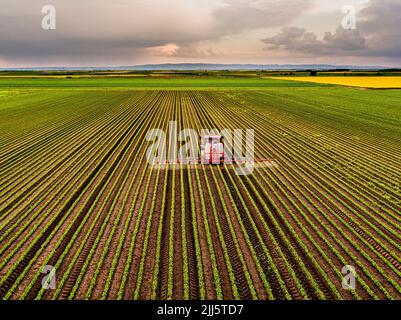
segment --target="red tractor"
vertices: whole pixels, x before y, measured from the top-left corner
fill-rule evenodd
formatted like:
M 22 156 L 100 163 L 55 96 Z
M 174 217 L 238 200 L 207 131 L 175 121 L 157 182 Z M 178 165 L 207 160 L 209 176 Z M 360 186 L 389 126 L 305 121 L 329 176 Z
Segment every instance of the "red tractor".
M 203 139 L 201 146 L 201 162 L 204 164 L 220 164 L 223 162 L 224 158 L 224 146 L 222 142 L 222 137 L 217 135 L 213 136 L 204 136 Z

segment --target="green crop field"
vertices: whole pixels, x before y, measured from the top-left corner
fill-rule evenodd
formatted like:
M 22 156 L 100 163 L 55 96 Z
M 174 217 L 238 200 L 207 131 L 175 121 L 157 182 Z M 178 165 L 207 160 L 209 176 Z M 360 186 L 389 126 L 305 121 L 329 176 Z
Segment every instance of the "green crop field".
M 260 77 L 209 77 L 133 78 L 81 77 L 73 74 L 71 78 L 34 75 L 19 77 L 8 75 L 0 78 L 0 298 L 7 299 L 370 299 L 401 299 L 401 90 L 374 90 Z M 146 159 L 146 151 L 153 142 L 145 138 L 152 128 L 168 129 L 170 121 L 177 121 L 178 129 L 193 128 L 198 133 L 203 129 L 253 129 L 255 133 L 255 169 L 251 175 L 236 175 L 235 164 L 223 163 L 219 165 L 168 163 L 153 166 Z M 46 291 L 41 284 L 44 266 L 53 266 L 57 276 L 55 288 Z M 344 266 L 354 267 L 356 286 L 353 290 L 343 287 Z M 169 153 L 176 151 L 178 144 Z
M 195 88 L 205 89 L 216 88 L 253 88 L 276 87 L 320 87 L 328 85 L 314 83 L 296 82 L 270 78 L 228 78 L 214 77 L 210 78 L 206 77 L 182 78 L 133 78 L 102 78 L 97 77 L 81 78 L 75 75 L 71 78 L 63 77 L 52 77 L 0 77 L 0 88 L 97 88 L 101 87 L 111 89 L 109 88 L 154 89 L 180 88 L 184 89 Z

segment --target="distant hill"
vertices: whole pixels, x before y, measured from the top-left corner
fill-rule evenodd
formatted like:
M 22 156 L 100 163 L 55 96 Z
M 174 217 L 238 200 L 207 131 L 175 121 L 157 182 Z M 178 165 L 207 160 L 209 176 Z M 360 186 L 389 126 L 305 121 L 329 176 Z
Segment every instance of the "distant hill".
M 169 70 L 174 71 L 207 70 L 213 71 L 222 70 L 236 71 L 234 70 L 266 70 L 270 71 L 281 70 L 379 70 L 390 69 L 389 67 L 375 66 L 336 65 L 320 64 L 303 64 L 299 65 L 287 64 L 279 65 L 281 64 L 269 64 L 265 65 L 253 64 L 212 64 L 196 63 L 194 64 L 186 63 L 180 64 L 151 64 L 131 66 L 103 67 L 60 67 L 16 68 L 0 68 L 0 70 L 5 71 L 69 71 L 67 70 L 76 71 L 80 70 L 85 71 L 110 70 L 149 71 L 156 71 L 154 70 L 167 71 Z
M 274 64 L 263 65 L 251 64 L 203 64 L 200 63 L 196 64 L 152 64 L 136 66 L 118 67 L 127 70 L 267 70 L 271 71 L 278 70 L 331 70 L 335 69 L 364 70 L 371 70 L 386 69 L 385 67 L 375 66 L 353 66 L 331 65 L 320 64 L 318 65 L 313 64 L 311 65 L 306 64 L 304 65 L 296 65 L 288 64 L 284 65 Z

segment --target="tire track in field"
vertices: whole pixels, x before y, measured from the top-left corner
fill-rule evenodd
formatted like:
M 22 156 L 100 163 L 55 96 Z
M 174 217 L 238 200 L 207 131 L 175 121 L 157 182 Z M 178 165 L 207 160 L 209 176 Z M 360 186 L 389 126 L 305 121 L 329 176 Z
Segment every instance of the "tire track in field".
M 246 278 L 243 267 L 239 259 L 235 245 L 227 222 L 224 216 L 224 211 L 223 206 L 221 202 L 225 200 L 219 198 L 217 188 L 214 182 L 214 179 L 210 177 L 211 172 L 212 168 L 208 168 L 206 171 L 207 175 L 205 177 L 209 182 L 212 192 L 215 196 L 214 200 L 216 205 L 219 221 L 225 242 L 227 247 L 229 257 L 232 265 L 235 278 L 235 281 L 237 284 L 238 291 L 241 299 L 246 300 L 250 300 L 252 297 Z
M 199 191 L 197 177 L 195 173 L 196 169 L 190 171 L 190 173 L 192 184 L 193 195 L 195 206 L 195 213 L 190 213 L 195 215 L 194 219 L 197 224 L 193 226 L 197 228 L 198 236 L 203 268 L 205 285 L 205 295 L 206 299 L 211 300 L 215 300 L 217 297 L 216 293 L 217 291 L 217 286 L 214 277 L 214 272 L 213 261 L 207 238 L 205 222 L 203 218 L 202 206 L 202 202 Z
M 171 192 L 175 192 L 174 211 L 174 227 L 173 225 L 174 232 L 173 241 L 174 249 L 173 262 L 174 260 L 173 275 L 173 298 L 179 300 L 183 300 L 184 296 L 184 289 L 183 266 L 183 257 L 182 253 L 183 247 L 182 239 L 181 208 L 181 203 L 180 182 L 180 174 L 178 169 L 176 169 L 175 180 L 175 189 Z
M 158 114 L 154 114 L 155 106 L 162 98 L 162 94 L 155 94 L 149 101 L 147 109 L 148 113 L 144 115 L 146 125 L 140 125 L 140 134 L 132 137 L 130 142 L 135 145 L 136 151 L 134 151 L 136 164 L 130 165 L 130 180 L 131 174 L 135 174 L 135 187 L 129 190 L 129 187 L 133 181 L 127 185 L 127 180 L 125 180 L 123 188 L 120 190 L 119 195 L 123 192 L 130 192 L 131 197 L 125 197 L 124 200 L 115 201 L 114 211 L 119 212 L 112 227 L 107 225 L 100 241 L 100 245 L 93 254 L 96 257 L 101 260 L 95 266 L 89 265 L 87 271 L 84 275 L 82 280 L 76 291 L 78 296 L 83 296 L 87 299 L 96 299 L 105 298 L 105 295 L 110 294 L 113 276 L 110 278 L 110 269 L 114 262 L 114 255 L 110 253 L 117 251 L 116 245 L 120 246 L 119 239 L 124 238 L 131 239 L 129 244 L 131 257 L 123 268 L 124 282 L 127 287 L 125 291 L 117 288 L 117 296 L 125 293 L 128 299 L 132 298 L 131 294 L 136 280 L 137 273 L 136 269 L 138 265 L 135 262 L 138 256 L 137 249 L 144 237 L 143 233 L 137 231 L 146 220 L 147 208 L 148 203 L 145 200 L 148 194 L 142 184 L 144 176 L 147 172 L 149 177 L 145 185 L 153 188 L 152 172 L 149 172 L 143 161 L 145 153 L 144 149 L 145 143 L 146 128 L 151 128 Z M 136 218 L 132 231 L 129 224 L 133 221 L 134 215 Z M 123 230 L 127 230 L 123 235 L 121 227 L 117 227 L 116 223 L 119 225 L 124 224 Z M 118 274 L 118 268 L 116 264 L 114 267 L 114 275 Z M 97 277 L 94 279 L 90 277 L 93 272 Z M 121 247 L 119 250 L 119 256 L 121 261 Z M 107 286 L 109 292 L 103 292 Z M 124 205 L 125 213 L 121 212 Z M 141 172 L 139 180 L 138 177 L 139 171 Z M 132 172 L 133 167 L 138 168 Z M 127 199 L 135 199 L 130 201 Z
M 207 220 L 209 225 L 210 231 L 210 235 L 212 239 L 219 272 L 223 296 L 224 300 L 230 300 L 234 299 L 230 277 L 224 256 L 224 252 L 218 234 L 217 226 L 212 213 L 213 211 L 211 204 L 205 197 L 205 201 Z M 207 186 L 205 180 L 207 178 L 204 174 L 203 170 L 197 168 L 199 175 L 201 185 L 201 189 L 197 191 L 203 193 L 207 191 Z
M 121 154 L 125 154 L 127 153 L 123 150 L 122 153 L 115 152 L 111 158 L 107 162 L 115 167 L 118 165 L 116 164 L 122 161 L 117 161 L 121 156 Z M 91 185 L 98 186 L 101 181 L 102 175 L 107 181 L 112 178 L 108 174 L 104 173 L 103 175 L 99 173 L 93 181 L 92 181 Z M 131 122 L 139 124 L 138 129 L 141 129 L 141 124 L 147 116 L 140 116 L 136 118 L 132 118 L 127 124 L 127 125 Z M 142 131 L 132 130 L 133 134 L 127 139 L 124 138 L 125 141 L 124 144 L 120 143 L 118 144 L 132 147 L 131 146 L 130 142 L 133 136 L 136 136 L 139 131 L 142 135 Z M 81 209 L 83 201 L 81 196 L 81 199 L 74 208 L 73 210 L 79 210 L 79 212 L 83 212 L 81 211 L 86 209 L 82 207 Z M 39 263 L 44 258 L 47 248 L 38 259 Z M 89 194 L 96 196 L 99 192 L 93 190 Z M 102 169 L 103 172 L 106 172 L 108 167 L 104 166 Z M 58 254 L 61 246 L 58 246 L 58 251 L 55 253 Z M 58 226 L 59 229 L 62 230 L 62 226 Z M 114 169 L 112 167 L 111 172 L 114 172 Z M 61 247 L 61 250 L 64 251 L 64 247 Z M 125 129 L 121 131 L 125 133 Z M 86 190 L 86 194 L 90 191 Z M 142 121 L 137 120 L 142 118 Z M 100 186 L 104 184 L 105 183 L 101 183 Z M 120 146 L 119 149 L 122 149 Z M 73 219 L 76 220 L 76 218 Z
M 64 207 L 56 218 L 45 231 L 44 230 L 41 236 L 34 244 L 30 250 L 26 253 L 24 257 L 9 276 L 0 287 L 0 298 L 3 298 L 25 268 L 38 251 L 57 225 L 72 207 L 75 201 L 81 196 L 87 185 L 90 185 L 103 166 L 111 157 L 114 152 L 125 138 L 132 130 L 136 124 L 134 121 L 125 131 L 112 148 L 107 153 L 83 183 L 74 193 L 72 197 Z M 96 198 L 96 194 L 100 191 L 102 186 L 106 181 L 115 168 L 117 162 L 114 162 L 110 167 L 101 182 L 96 189 L 95 193 L 89 200 L 87 204 L 80 214 L 78 218 L 68 232 L 60 248 L 65 248 L 72 237 L 75 231 L 85 216 L 87 212 L 92 205 Z M 121 157 L 129 146 L 129 145 L 125 145 L 121 151 L 120 155 Z M 140 129 L 140 125 L 135 129 L 134 134 L 136 134 Z
M 286 252 L 286 256 L 290 258 L 290 260 L 293 265 L 295 264 L 295 270 L 299 265 L 295 258 L 292 254 L 287 245 L 281 237 L 279 233 L 274 224 L 271 224 L 270 227 L 273 231 L 274 238 L 281 241 L 280 247 L 284 248 Z M 302 272 L 298 275 L 299 279 L 303 283 L 303 287 L 305 287 L 305 282 L 310 287 L 307 289 L 309 296 L 313 297 L 318 298 L 316 291 L 313 286 L 308 280 L 306 275 Z M 292 278 L 288 273 L 285 276 L 290 283 L 290 288 L 295 298 L 300 298 L 300 294 L 294 283 L 291 278 Z M 247 180 L 243 179 L 242 180 L 248 191 L 252 191 L 252 199 L 256 199 L 259 204 L 259 208 L 263 208 L 263 206 L 258 198 L 254 193 Z M 253 181 L 253 185 L 257 186 L 259 191 L 258 194 L 263 194 L 257 181 Z M 270 202 L 266 202 L 269 208 L 275 210 L 275 208 Z M 332 296 L 330 292 L 330 295 L 327 289 L 325 293 L 328 297 Z M 295 240 L 291 234 L 290 242 L 294 242 Z M 315 275 L 318 274 L 312 265 Z M 284 223 L 283 219 L 280 215 L 281 221 L 279 222 Z M 273 211 L 277 217 L 278 212 Z M 247 201 L 249 205 L 248 207 L 251 207 L 249 201 Z M 300 246 L 297 241 L 298 249 Z M 254 175 L 250 177 L 254 179 Z M 322 283 L 326 283 L 323 279 Z M 287 235 L 288 234 L 288 228 L 287 230 Z M 327 288 L 326 284 L 324 287 Z M 284 271 L 285 268 L 283 264 Z
M 320 248 L 329 256 L 330 262 L 326 260 L 327 264 L 320 264 L 323 269 L 328 268 L 327 272 L 328 276 L 332 279 L 334 284 L 338 290 L 342 291 L 341 281 L 337 274 L 329 268 L 335 268 L 341 269 L 345 263 L 340 257 L 343 257 L 330 248 L 323 238 L 330 239 L 331 244 L 336 248 L 337 252 L 341 251 L 344 254 L 348 255 L 341 246 L 337 246 L 331 234 L 325 228 L 327 221 L 322 222 L 322 216 L 314 216 L 319 213 L 316 208 L 322 210 L 320 201 L 312 202 L 310 200 L 313 195 L 307 192 L 305 188 L 288 173 L 285 175 L 280 172 L 275 171 L 270 178 L 275 182 L 272 183 L 279 184 L 285 190 L 291 194 L 285 199 L 287 206 L 291 207 L 299 221 L 298 223 L 294 217 L 290 217 L 291 223 L 294 227 L 301 227 L 301 222 L 309 234 L 317 243 Z M 310 246 L 315 246 L 302 229 L 295 228 L 302 238 L 305 244 L 310 244 Z M 358 290 L 358 294 L 367 299 L 372 298 L 366 291 Z M 293 198 L 298 207 L 301 212 L 299 212 L 289 200 L 290 195 L 293 194 Z M 353 296 L 344 291 L 343 298 L 352 300 Z M 316 257 L 322 256 L 317 252 Z M 299 216 L 297 212 L 301 213 Z
M 307 255 L 287 227 L 284 221 L 284 217 L 281 216 L 272 204 L 270 199 L 267 198 L 260 186 L 255 180 L 255 176 L 249 176 L 250 180 L 253 181 L 253 184 L 258 191 L 263 200 L 268 207 L 270 211 L 285 231 L 287 238 L 295 249 L 300 255 L 306 267 L 312 274 L 319 287 L 323 292 L 327 300 L 328 299 L 333 299 L 334 297 L 329 286 L 327 284 L 324 278 L 319 274 Z M 313 286 L 302 271 L 300 266 L 290 251 L 287 245 L 283 241 L 276 228 L 264 214 L 265 221 L 267 222 L 273 233 L 275 238 L 279 243 L 286 256 L 297 272 L 297 276 L 306 290 L 309 296 L 313 299 L 319 299 Z M 243 182 L 247 185 L 247 189 L 262 209 L 263 205 L 259 201 L 258 197 L 254 193 L 248 182 L 244 178 Z M 285 199 L 285 197 L 278 188 L 277 191 L 282 199 Z M 280 209 L 285 211 L 285 208 L 281 207 L 281 204 L 277 201 L 276 203 Z
M 64 169 L 62 175 L 55 177 L 53 181 L 59 180 L 64 177 L 68 177 L 63 181 L 67 180 L 69 185 L 71 181 L 78 186 L 79 182 L 76 177 L 78 176 L 79 171 L 83 171 L 85 162 L 91 163 L 89 162 L 96 157 L 100 159 L 100 155 L 96 152 L 95 152 L 88 157 L 88 153 L 84 149 L 81 153 L 77 159 L 70 163 L 68 167 Z M 56 185 L 51 183 L 47 187 L 40 191 L 40 193 L 35 196 L 35 200 L 29 200 L 31 201 L 35 201 L 35 208 L 45 205 L 47 205 L 40 210 L 45 213 L 47 209 L 53 205 L 53 201 L 48 203 L 45 202 L 49 197 L 51 198 L 55 197 L 56 192 L 58 199 L 60 192 L 62 195 L 62 190 L 64 190 L 63 185 L 59 186 L 57 191 Z M 17 215 L 11 220 L 9 220 L 4 223 L 0 232 L 1 237 L 6 231 L 4 229 L 6 226 L 11 224 L 20 217 Z M 91 148 L 95 148 L 97 144 L 101 142 L 104 137 L 100 136 L 90 144 Z M 29 203 L 24 202 L 20 204 L 19 203 L 18 207 L 13 209 L 14 210 L 18 209 L 23 210 L 19 207 L 28 207 Z M 41 198 L 40 202 L 36 202 L 37 198 Z M 86 140 L 88 141 L 92 139 L 91 137 Z M 33 213 L 32 205 L 30 209 Z M 8 227 L 6 232 L 10 232 Z M 100 149 L 107 144 L 105 143 Z M 109 130 L 107 133 L 110 133 L 110 127 Z M 50 193 L 46 193 L 50 190 Z M 119 123 L 121 122 L 121 118 Z
M 258 257 L 264 257 L 264 252 L 260 245 L 259 240 L 253 229 L 242 203 L 240 200 L 235 188 L 230 179 L 226 170 L 222 170 L 222 173 L 229 188 L 232 194 L 234 200 L 236 204 L 251 242 L 253 245 Z M 280 286 L 277 278 L 275 274 L 271 271 L 271 267 L 266 259 L 259 258 L 259 260 L 266 275 L 272 290 L 273 296 L 277 299 L 281 300 L 285 299 L 285 295 Z M 279 268 L 280 273 L 286 281 L 287 286 L 290 291 L 293 295 L 297 295 L 298 291 L 293 281 L 282 260 L 278 257 L 276 249 L 272 248 L 270 251 L 270 253 L 273 257 Z M 266 245 L 271 246 L 271 242 L 268 240 L 266 240 Z M 247 198 L 243 199 L 248 203 Z M 261 232 L 262 236 L 265 233 Z M 248 209 L 252 207 L 249 205 Z M 234 180 L 236 179 L 233 175 Z
M 348 212 L 348 214 L 353 214 L 345 206 L 342 202 L 335 198 L 332 194 L 328 194 L 327 191 L 325 192 L 326 196 L 321 193 L 323 192 L 322 188 L 311 182 L 310 177 L 304 177 L 308 184 L 313 187 L 319 196 L 330 208 L 333 212 L 337 214 L 342 219 L 334 218 L 337 220 L 348 229 L 356 233 L 362 238 L 370 244 L 373 248 L 377 247 L 373 252 L 373 253 L 380 254 L 385 259 L 394 267 L 399 271 L 400 264 L 385 250 L 374 240 L 369 236 L 362 230 L 361 231 L 360 226 L 356 225 L 345 212 Z M 304 170 L 312 177 L 321 183 L 325 182 L 313 172 L 308 170 Z M 336 191 L 332 186 L 326 185 L 326 188 L 330 189 L 335 195 L 341 199 L 341 195 L 338 195 Z M 356 241 L 364 246 L 366 245 L 356 238 L 352 236 Z
M 104 214 L 101 214 L 100 218 L 91 234 L 85 243 L 84 247 L 78 259 L 75 263 L 73 268 L 60 294 L 60 299 L 67 299 L 77 281 L 80 274 L 82 268 L 85 263 L 98 235 L 107 216 L 107 212 L 112 209 L 111 208 L 114 197 L 118 196 L 117 192 L 120 188 L 126 176 L 129 172 L 129 167 L 130 166 L 126 165 L 123 170 L 121 174 L 118 182 L 113 190 L 107 190 L 107 189 L 103 192 L 104 196 L 98 201 L 100 205 L 104 200 L 105 195 L 111 192 L 111 194 L 108 201 L 103 209 Z M 136 153 L 132 152 L 127 161 L 129 163 L 135 160 L 135 154 Z M 113 210 L 115 212 L 120 212 L 118 207 Z M 64 275 L 63 269 L 60 269 L 60 273 Z M 87 231 L 83 230 L 82 232 L 83 236 Z M 108 184 L 112 185 L 114 179 Z M 64 264 L 65 269 L 68 264 Z M 106 229 L 103 233 L 107 234 Z M 110 219 L 110 225 L 113 219 Z M 118 175 L 117 171 L 114 175 Z M 97 211 L 95 207 L 93 211 Z
M 182 169 L 184 176 L 184 188 L 185 214 L 185 225 L 186 229 L 187 245 L 188 266 L 189 278 L 189 298 L 193 300 L 199 299 L 199 279 L 197 265 L 195 246 L 195 242 L 193 226 L 191 222 L 192 221 L 191 212 L 196 209 L 192 207 L 190 197 L 189 182 L 187 169 Z
M 157 295 L 157 299 L 166 300 L 167 298 L 168 275 L 169 271 L 168 269 L 169 263 L 169 240 L 170 226 L 169 222 L 170 220 L 171 206 L 172 206 L 170 193 L 175 191 L 171 191 L 172 181 L 172 176 L 171 171 L 168 167 L 164 170 L 168 170 L 167 177 L 167 186 L 166 201 L 164 211 L 164 221 L 162 229 L 161 245 L 160 252 L 160 261 L 158 278 Z
M 162 204 L 163 198 L 159 195 L 162 195 L 164 183 L 166 183 L 164 180 L 164 174 L 161 169 L 159 173 L 159 184 L 154 186 L 157 188 L 157 195 L 151 224 L 151 229 L 149 235 L 149 241 L 148 248 L 146 252 L 145 264 L 144 269 L 140 295 L 138 299 L 149 300 L 152 298 L 152 286 L 153 276 L 155 265 L 156 250 L 157 250 L 156 240 L 158 235 L 158 227 L 160 222 L 162 209 Z M 110 296 L 113 300 L 114 295 Z
M 83 209 L 84 215 L 85 216 L 93 213 L 89 211 L 93 203 L 95 206 L 95 210 L 100 209 L 96 207 L 98 207 L 101 205 L 107 196 L 107 192 L 108 188 L 116 182 L 116 188 L 109 190 L 111 192 L 111 196 L 106 204 L 106 213 L 111 208 L 113 196 L 115 196 L 118 189 L 121 185 L 123 180 L 123 176 L 121 174 L 118 181 L 115 180 L 123 168 L 123 163 L 117 164 L 119 163 L 118 159 L 127 157 L 126 150 L 125 152 L 123 148 L 122 151 L 108 161 L 113 164 L 111 171 L 107 171 L 106 175 L 104 177 L 105 180 L 102 180 L 99 185 L 101 189 L 95 191 L 90 199 L 94 198 L 98 199 L 96 204 L 90 200 Z M 55 253 L 52 257 L 49 263 L 52 265 L 56 264 L 59 258 L 70 241 L 64 238 L 63 241 Z M 28 295 L 28 298 L 35 298 L 41 287 L 39 283 L 36 283 L 33 287 Z M 82 220 L 78 219 L 74 222 L 76 223 L 76 227 L 70 228 L 68 232 L 74 234 L 80 224 Z M 102 188 L 103 188 L 108 179 L 111 179 L 102 192 Z M 126 143 L 126 146 L 131 146 L 129 139 Z M 101 215 L 103 221 L 107 214 Z M 88 223 L 85 224 L 84 231 L 87 227 Z M 95 237 L 98 233 L 95 233 L 91 236 Z M 67 232 L 67 237 L 69 240 L 70 237 Z M 101 197 L 99 199 L 98 196 L 101 193 Z M 71 248 L 70 252 L 71 254 L 73 250 Z M 60 270 L 63 270 L 63 264 Z M 127 171 L 127 167 L 123 170 Z M 133 134 L 136 135 L 137 131 Z M 83 230 L 79 233 L 82 234 Z M 76 206 L 79 207 L 80 205 Z

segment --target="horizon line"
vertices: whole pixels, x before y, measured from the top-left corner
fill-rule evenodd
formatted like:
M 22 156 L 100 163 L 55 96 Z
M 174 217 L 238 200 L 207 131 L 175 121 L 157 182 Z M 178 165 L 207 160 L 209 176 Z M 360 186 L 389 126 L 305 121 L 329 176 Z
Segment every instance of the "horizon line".
M 271 71 L 275 70 L 289 70 L 282 67 L 294 67 L 298 70 L 303 70 L 310 68 L 339 69 L 354 69 L 358 70 L 370 69 L 374 70 L 383 69 L 401 69 L 401 67 L 392 66 L 366 65 L 359 64 L 353 65 L 329 64 L 293 64 L 289 63 L 281 64 L 268 64 L 246 63 L 207 63 L 197 62 L 195 63 L 155 63 L 132 65 L 97 66 L 71 66 L 67 67 L 59 66 L 52 66 L 40 67 L 36 66 L 16 67 L 0 67 L 0 71 L 12 71 L 35 70 L 46 71 L 69 70 L 76 70 L 76 71 L 88 69 L 95 70 L 115 70 L 117 69 L 122 70 L 137 69 L 138 71 L 143 70 L 149 70 L 146 68 L 177 66 L 175 67 L 195 66 L 202 67 L 200 66 L 229 67 L 253 67 L 256 69 L 262 70 L 269 67 Z M 198 69 L 185 69 L 186 71 L 196 70 L 200 70 Z M 173 71 L 178 69 L 171 68 L 173 69 L 164 69 Z M 224 71 L 224 69 L 214 69 L 219 70 Z M 273 68 L 277 66 L 277 69 Z M 241 70 L 247 70 L 246 68 Z M 184 69 L 179 69 L 183 71 Z

